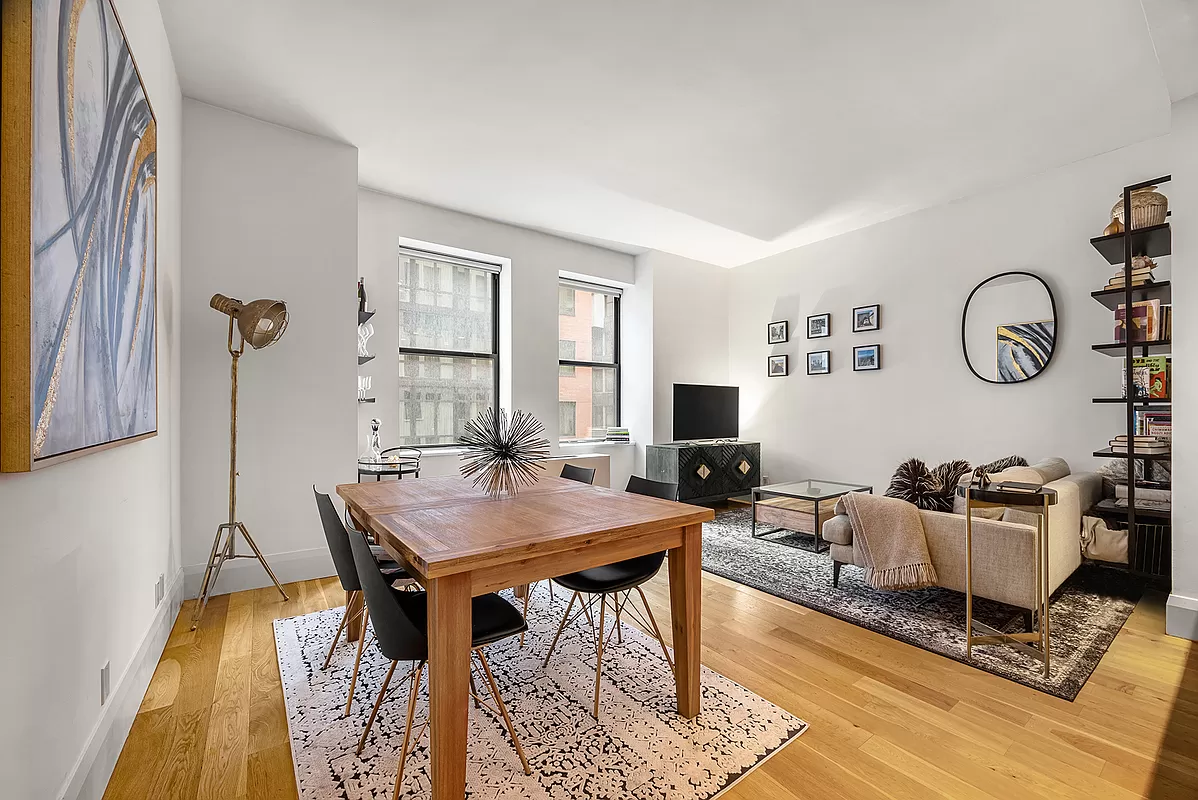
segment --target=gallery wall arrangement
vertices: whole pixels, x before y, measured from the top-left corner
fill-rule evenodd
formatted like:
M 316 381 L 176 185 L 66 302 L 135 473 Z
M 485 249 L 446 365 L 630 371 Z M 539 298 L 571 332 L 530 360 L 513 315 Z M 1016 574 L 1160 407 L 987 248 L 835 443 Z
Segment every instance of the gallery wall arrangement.
M 873 304 L 852 308 L 852 333 L 880 331 L 880 304 Z M 881 344 L 854 346 L 852 364 L 854 372 L 881 370 Z M 832 314 L 828 312 L 806 316 L 806 339 L 829 338 L 832 334 Z M 825 375 L 831 373 L 831 350 L 806 352 L 806 375 Z M 773 345 L 789 343 L 789 320 L 768 322 L 767 331 L 767 344 Z M 772 377 L 785 377 L 789 375 L 789 355 L 775 353 L 767 357 L 767 376 Z
M 0 472 L 24 472 L 100 449 L 157 434 L 156 252 L 156 119 L 111 0 L 81 0 L 71 5 L 35 0 L 4 1 L 2 174 L 3 233 L 0 242 Z

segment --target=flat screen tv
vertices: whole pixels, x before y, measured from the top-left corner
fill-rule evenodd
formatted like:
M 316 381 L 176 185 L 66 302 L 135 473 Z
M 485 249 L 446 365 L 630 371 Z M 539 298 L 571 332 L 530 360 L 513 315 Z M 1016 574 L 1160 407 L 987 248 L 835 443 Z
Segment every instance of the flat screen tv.
M 682 384 L 673 384 L 673 441 L 682 441 L 713 439 L 736 439 L 739 434 L 739 387 L 725 386 Z

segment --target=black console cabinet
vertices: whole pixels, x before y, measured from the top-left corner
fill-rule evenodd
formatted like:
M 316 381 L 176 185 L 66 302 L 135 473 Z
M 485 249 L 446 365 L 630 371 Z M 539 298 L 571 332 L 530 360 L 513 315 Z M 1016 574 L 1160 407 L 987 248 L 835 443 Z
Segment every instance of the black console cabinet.
M 646 455 L 647 478 L 654 480 L 679 484 L 679 501 L 698 503 L 712 502 L 750 493 L 751 489 L 761 485 L 760 444 L 756 442 L 737 441 L 725 443 L 696 443 L 680 442 L 647 446 Z

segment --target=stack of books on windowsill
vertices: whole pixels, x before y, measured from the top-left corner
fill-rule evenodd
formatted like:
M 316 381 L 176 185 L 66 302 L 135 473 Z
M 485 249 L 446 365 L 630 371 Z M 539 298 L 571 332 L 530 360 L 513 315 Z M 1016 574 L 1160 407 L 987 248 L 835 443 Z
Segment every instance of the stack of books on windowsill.
M 630 430 L 626 427 L 608 427 L 606 430 L 605 440 L 609 442 L 630 443 Z
M 1136 435 L 1134 441 L 1135 453 L 1139 455 L 1158 455 L 1170 453 L 1171 449 L 1170 442 L 1155 436 L 1146 436 Z M 1127 435 L 1119 435 L 1108 443 L 1114 453 L 1128 453 L 1129 441 Z
M 1149 257 L 1136 257 L 1133 261 L 1133 269 L 1131 275 L 1131 285 L 1135 287 L 1147 285 L 1154 283 L 1152 272 L 1156 265 Z M 1112 277 L 1104 289 L 1108 290 L 1125 288 L 1125 270 L 1121 267 Z

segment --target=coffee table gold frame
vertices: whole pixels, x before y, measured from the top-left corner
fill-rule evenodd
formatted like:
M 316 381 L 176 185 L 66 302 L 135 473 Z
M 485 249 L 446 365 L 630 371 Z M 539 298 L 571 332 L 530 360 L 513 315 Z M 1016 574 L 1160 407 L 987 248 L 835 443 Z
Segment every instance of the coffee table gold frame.
M 1049 607 L 1049 570 L 1047 520 L 1050 506 L 1057 503 L 1056 490 L 1042 489 L 1038 493 L 1005 492 L 993 486 L 983 489 L 971 486 L 958 488 L 958 494 L 964 494 L 966 501 L 966 632 L 967 660 L 972 660 L 972 648 L 976 645 L 1001 645 L 1012 646 L 1042 662 L 1046 679 L 1050 673 L 1050 655 L 1051 629 Z M 1033 610 L 1034 630 L 1026 633 L 1007 633 L 973 619 L 972 562 L 972 516 L 974 508 L 994 508 L 1016 506 L 1036 515 L 1034 584 L 1037 593 L 1036 606 Z M 975 630 L 983 634 L 975 636 Z

